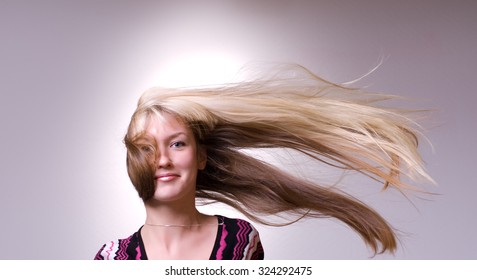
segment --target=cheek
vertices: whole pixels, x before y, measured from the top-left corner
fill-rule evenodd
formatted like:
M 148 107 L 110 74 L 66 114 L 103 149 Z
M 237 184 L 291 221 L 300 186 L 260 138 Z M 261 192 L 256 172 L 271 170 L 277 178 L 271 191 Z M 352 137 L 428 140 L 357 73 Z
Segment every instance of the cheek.
M 190 151 L 192 152 L 189 152 L 178 155 L 175 162 L 176 167 L 178 167 L 182 169 L 187 169 L 191 171 L 197 170 L 199 167 L 200 163 L 195 153 L 196 152 Z

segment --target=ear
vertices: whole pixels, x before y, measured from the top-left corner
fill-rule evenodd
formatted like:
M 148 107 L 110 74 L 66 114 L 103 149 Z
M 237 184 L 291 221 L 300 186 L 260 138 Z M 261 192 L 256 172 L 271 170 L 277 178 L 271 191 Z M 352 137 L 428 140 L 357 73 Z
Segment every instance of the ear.
M 207 153 L 206 149 L 203 145 L 199 145 L 198 150 L 198 169 L 201 170 L 205 169 L 207 161 Z

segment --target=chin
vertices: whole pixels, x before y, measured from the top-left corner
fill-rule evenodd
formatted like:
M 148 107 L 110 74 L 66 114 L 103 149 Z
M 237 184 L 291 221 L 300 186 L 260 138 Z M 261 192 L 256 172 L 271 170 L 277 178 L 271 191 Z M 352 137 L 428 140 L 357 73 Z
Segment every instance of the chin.
M 191 196 L 190 193 L 176 192 L 157 192 L 156 190 L 156 192 L 152 198 L 154 201 L 161 202 L 167 202 L 182 201 L 186 201 L 190 196 L 195 202 L 195 195 Z

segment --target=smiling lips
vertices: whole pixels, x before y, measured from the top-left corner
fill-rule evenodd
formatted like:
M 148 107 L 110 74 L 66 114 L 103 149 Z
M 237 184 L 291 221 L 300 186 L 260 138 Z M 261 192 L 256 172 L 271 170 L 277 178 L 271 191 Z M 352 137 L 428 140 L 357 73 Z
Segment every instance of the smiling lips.
M 155 179 L 162 182 L 169 182 L 181 176 L 177 175 L 179 174 L 168 173 L 166 174 L 162 174 L 155 176 Z

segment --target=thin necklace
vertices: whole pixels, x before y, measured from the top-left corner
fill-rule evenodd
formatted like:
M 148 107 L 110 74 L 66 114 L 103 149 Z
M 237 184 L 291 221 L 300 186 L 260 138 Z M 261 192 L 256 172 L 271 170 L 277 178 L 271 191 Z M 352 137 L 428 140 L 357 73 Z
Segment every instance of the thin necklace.
M 146 222 L 145 224 L 150 226 L 165 227 L 193 227 L 200 226 L 205 225 L 203 226 L 212 225 L 216 225 L 220 226 L 224 224 L 224 223 L 223 219 L 219 219 L 221 220 L 217 223 L 203 223 L 187 225 L 166 224 L 154 224 L 148 223 Z

